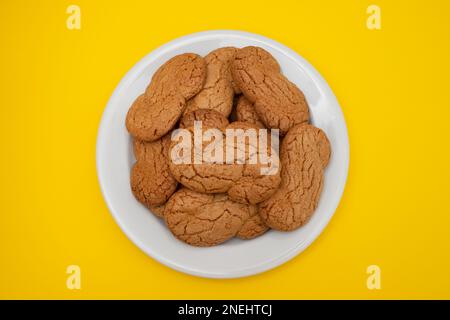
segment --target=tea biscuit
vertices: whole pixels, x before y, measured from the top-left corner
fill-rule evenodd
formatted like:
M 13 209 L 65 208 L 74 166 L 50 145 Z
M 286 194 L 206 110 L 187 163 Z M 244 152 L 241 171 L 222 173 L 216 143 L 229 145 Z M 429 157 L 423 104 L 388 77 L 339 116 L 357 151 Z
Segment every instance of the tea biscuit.
M 259 213 L 266 224 L 272 228 L 283 231 L 291 231 L 305 224 L 310 218 L 317 206 L 322 188 L 324 167 L 328 162 L 330 151 L 330 146 L 328 140 L 323 132 L 319 129 L 308 124 L 304 124 L 295 126 L 289 130 L 281 145 L 280 158 L 282 166 L 281 173 L 281 183 L 279 188 L 271 198 L 259 204 Z
M 257 114 L 253 105 L 244 95 L 240 96 L 237 102 L 236 109 L 236 116 L 238 121 L 248 122 L 254 124 L 259 127 L 264 128 L 266 128 L 265 127 L 264 123 L 260 121 L 258 114 Z
M 237 203 L 229 200 L 227 196 L 223 194 L 204 194 L 193 191 L 186 188 L 182 188 L 174 194 L 167 202 L 164 212 L 164 217 L 166 224 L 172 233 L 179 239 L 191 245 L 204 247 L 217 245 L 226 241 L 235 236 L 242 227 L 244 220 L 247 219 L 249 214 L 247 205 Z
M 170 136 L 167 135 L 161 139 L 151 142 L 146 142 L 135 139 L 133 144 L 134 148 L 134 153 L 137 160 L 132 168 L 130 178 L 130 183 L 131 189 L 136 199 L 149 208 L 165 203 L 172 193 L 176 191 L 177 182 L 170 172 L 168 161 L 168 149 L 170 145 Z
M 282 136 L 292 127 L 298 124 L 307 123 L 309 120 L 309 112 L 306 100 L 301 90 L 284 76 L 273 62 L 274 58 L 268 52 L 261 48 L 257 47 L 246 47 L 238 50 L 231 66 L 232 75 L 235 82 L 247 99 L 253 103 L 260 120 L 264 123 L 267 128 L 279 128 Z
M 145 141 L 154 141 L 160 138 L 172 129 L 182 114 L 186 106 L 186 101 L 195 95 L 202 89 L 206 75 L 206 68 L 205 61 L 200 56 L 190 53 L 186 53 L 174 57 L 161 66 L 154 75 L 151 82 L 144 93 L 137 98 L 129 109 L 126 119 L 126 126 L 131 135 L 140 140 Z
M 254 125 L 243 122 L 233 122 L 222 131 L 215 129 L 215 136 L 213 142 L 203 142 L 203 150 L 222 152 L 222 156 L 217 159 L 214 154 L 210 157 L 206 156 L 196 163 L 195 159 L 196 149 L 192 147 L 189 154 L 183 154 L 178 148 L 182 140 L 173 140 L 169 152 L 169 168 L 176 180 L 188 188 L 201 193 L 227 193 L 231 200 L 242 203 L 256 204 L 270 197 L 276 190 L 281 181 L 280 174 L 280 163 L 277 152 L 273 151 L 268 142 L 265 150 L 259 150 L 259 128 Z M 261 162 L 262 157 L 266 152 L 272 163 L 265 163 Z M 194 131 L 191 126 L 190 131 L 190 145 L 194 146 Z M 235 135 L 227 139 L 227 130 L 233 133 L 241 133 L 240 139 Z M 253 129 L 254 135 L 252 140 L 245 135 L 251 132 L 247 129 Z M 225 162 L 228 156 L 231 161 Z M 209 128 L 203 128 L 204 133 Z M 252 164 L 250 160 L 254 160 Z
M 208 109 L 198 109 L 193 111 L 192 111 L 183 115 L 180 122 L 180 128 L 188 128 L 194 126 L 194 121 L 202 121 L 202 126 L 221 129 L 219 130 L 224 130 L 229 123 L 227 118 L 223 115 L 217 111 Z
M 222 158 L 217 160 L 202 157 L 202 151 L 197 151 L 195 147 L 194 134 L 194 127 L 185 129 L 190 133 L 189 137 L 185 137 L 181 136 L 180 138 L 172 136 L 172 142 L 169 151 L 169 168 L 173 176 L 186 187 L 195 191 L 205 193 L 226 193 L 233 183 L 241 177 L 243 170 L 243 166 L 231 165 L 222 162 Z M 225 142 L 224 131 L 214 128 L 210 128 L 202 126 L 203 133 L 212 130 L 217 134 L 217 138 L 210 142 L 203 141 L 202 145 L 203 149 L 210 148 L 214 151 L 216 143 L 219 149 L 223 150 L 223 158 L 225 158 Z M 188 142 L 193 147 L 188 150 L 178 150 L 178 144 L 185 143 L 184 139 L 192 139 Z M 201 161 L 196 163 L 195 156 L 199 156 Z
M 231 111 L 233 102 L 234 90 L 230 69 L 230 63 L 234 57 L 237 49 L 232 47 L 223 47 L 210 52 L 205 58 L 207 73 L 205 83 L 202 90 L 194 97 L 188 101 L 186 111 L 184 112 L 190 112 L 199 109 L 211 109 L 219 112 L 226 117 L 228 117 Z
M 280 163 L 277 150 L 273 149 L 270 143 L 270 136 L 268 136 L 266 150 L 259 150 L 261 141 L 258 136 L 253 142 L 250 138 L 245 140 L 245 163 L 240 165 L 238 163 L 237 166 L 244 166 L 241 175 L 230 187 L 227 192 L 230 198 L 234 201 L 242 203 L 256 204 L 270 197 L 277 189 L 281 181 L 281 176 Z M 233 122 L 225 129 L 239 129 L 244 130 L 244 135 L 247 129 L 254 129 L 257 135 L 261 128 L 249 123 L 243 122 Z M 263 152 L 267 152 L 268 155 L 273 157 L 274 162 L 271 163 L 272 167 L 270 174 L 266 173 L 262 173 L 262 168 L 268 168 L 267 164 L 261 163 L 261 157 Z M 254 156 L 257 160 L 255 164 L 250 163 L 250 156 Z M 228 145 L 233 142 L 227 139 L 226 144 Z M 236 146 L 234 150 L 235 156 L 238 151 Z M 238 142 L 238 138 L 235 138 L 235 142 Z
M 265 233 L 269 229 L 267 225 L 263 221 L 260 215 L 259 215 L 257 206 L 253 205 L 248 205 L 247 210 L 249 211 L 247 220 L 245 219 L 241 228 L 235 236 L 241 239 L 246 240 L 255 238 Z

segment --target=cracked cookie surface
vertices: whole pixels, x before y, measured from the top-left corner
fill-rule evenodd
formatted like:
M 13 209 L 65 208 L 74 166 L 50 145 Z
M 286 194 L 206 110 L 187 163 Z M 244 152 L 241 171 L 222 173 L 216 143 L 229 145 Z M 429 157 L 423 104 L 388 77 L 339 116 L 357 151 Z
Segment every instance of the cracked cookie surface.
M 213 142 L 204 142 L 203 147 L 204 151 L 210 146 L 219 145 L 218 150 L 222 150 L 223 154 L 220 160 L 226 159 L 228 150 L 233 152 L 230 156 L 232 162 L 226 163 L 217 160 L 213 157 L 204 157 L 201 162 L 196 163 L 194 158 L 196 152 L 195 148 L 180 156 L 177 147 L 179 140 L 172 141 L 169 153 L 169 168 L 176 180 L 188 188 L 203 193 L 227 193 L 231 200 L 242 203 L 256 204 L 270 197 L 276 190 L 281 181 L 280 174 L 280 162 L 277 154 L 268 143 L 265 151 L 271 156 L 272 162 L 268 164 L 260 161 L 262 154 L 258 147 L 259 141 L 258 133 L 259 128 L 251 124 L 243 122 L 234 122 L 227 126 L 224 132 L 215 128 L 217 134 Z M 227 139 L 227 129 L 233 130 L 240 129 L 241 133 L 241 143 L 236 136 Z M 256 134 L 254 140 L 246 138 L 247 129 L 253 129 Z M 194 145 L 194 132 L 191 126 L 190 133 L 191 145 Z M 272 171 L 268 174 L 261 170 L 270 167 Z M 188 163 L 177 161 L 185 156 Z M 251 155 L 255 160 L 252 164 L 250 160 Z M 212 146 L 211 150 L 216 149 Z M 203 128 L 204 131 L 209 128 Z
M 269 228 L 263 221 L 261 217 L 258 212 L 258 207 L 255 205 L 248 205 L 247 208 L 248 212 L 248 216 L 243 222 L 242 226 L 236 235 L 239 239 L 247 240 L 255 238 L 265 233 Z
M 243 223 L 248 217 L 249 213 L 248 206 L 244 204 L 240 204 L 229 200 L 227 196 L 223 194 L 204 194 L 193 191 L 186 188 L 182 188 L 174 194 L 167 202 L 164 212 L 164 217 L 166 224 L 172 233 L 180 240 L 194 246 L 213 246 L 224 242 L 234 237 L 242 227 Z
M 281 183 L 279 188 L 271 198 L 259 204 L 259 213 L 266 224 L 272 228 L 283 231 L 291 231 L 305 224 L 310 218 L 317 206 L 323 185 L 323 176 L 324 168 L 327 163 L 330 156 L 330 146 L 325 134 L 320 129 L 308 124 L 303 124 L 291 128 L 283 140 L 281 145 L 280 156 L 282 166 L 281 175 Z
M 252 103 L 246 98 L 243 95 L 238 98 L 238 100 L 236 104 L 236 117 L 238 121 L 247 122 L 251 123 L 259 127 L 264 128 L 266 128 L 264 124 L 260 119 L 254 107 L 253 103 Z
M 200 56 L 190 53 L 186 53 L 174 57 L 161 66 L 155 73 L 144 94 L 140 95 L 134 102 L 127 113 L 126 122 L 126 126 L 131 135 L 140 140 L 147 141 L 153 141 L 159 139 L 172 129 L 184 111 L 186 106 L 186 101 L 195 95 L 202 89 L 206 75 L 206 68 L 205 61 Z
M 231 67 L 233 79 L 247 99 L 253 103 L 260 120 L 264 123 L 267 128 L 279 128 L 282 135 L 286 134 L 289 129 L 298 124 L 307 123 L 309 120 L 309 112 L 307 103 L 303 93 L 299 88 L 282 75 L 277 64 L 273 64 L 275 60 L 268 52 L 261 48 L 257 47 L 246 47 L 239 50 L 236 54 Z
M 234 83 L 231 76 L 230 64 L 237 50 L 235 47 L 223 47 L 210 52 L 204 59 L 206 63 L 206 78 L 205 83 L 202 89 L 197 95 L 187 102 L 187 107 L 185 112 L 190 112 L 199 109 L 211 109 L 219 112 L 228 118 L 232 108 L 234 92 Z
M 168 160 L 168 151 L 170 144 L 170 136 L 166 135 L 161 139 L 151 142 L 146 142 L 135 139 L 133 143 L 135 157 L 137 161 L 132 168 L 130 176 L 130 184 L 132 192 L 138 201 L 139 201 L 149 208 L 160 205 L 165 203 L 170 196 L 176 189 L 178 183 L 170 172 Z M 158 211 L 154 213 L 158 216 Z
M 193 111 L 192 111 L 183 115 L 180 122 L 180 128 L 188 128 L 194 126 L 194 121 L 201 121 L 203 126 L 213 128 L 217 128 L 223 131 L 229 123 L 228 119 L 223 115 L 217 111 L 208 109 L 198 109 Z

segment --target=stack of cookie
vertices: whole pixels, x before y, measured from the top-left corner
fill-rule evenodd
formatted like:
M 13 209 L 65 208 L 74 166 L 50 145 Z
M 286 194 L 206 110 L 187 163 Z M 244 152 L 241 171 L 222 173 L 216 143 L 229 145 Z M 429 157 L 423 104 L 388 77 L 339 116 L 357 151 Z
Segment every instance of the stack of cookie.
M 157 70 L 145 92 L 136 99 L 127 114 L 126 127 L 133 138 L 134 153 L 136 160 L 131 172 L 131 189 L 135 197 L 155 214 L 163 219 L 170 230 L 178 239 L 195 246 L 214 246 L 235 237 L 250 239 L 257 237 L 271 228 L 282 231 L 293 231 L 305 224 L 316 209 L 323 184 L 323 173 L 330 157 L 330 144 L 323 131 L 309 124 L 309 111 L 307 102 L 301 90 L 282 74 L 278 63 L 270 53 L 259 47 L 246 47 L 241 49 L 226 47 L 214 50 L 203 58 L 196 54 L 188 53 L 173 57 Z M 267 149 L 261 150 L 262 135 L 255 140 L 246 139 L 242 161 L 218 162 L 217 158 L 196 162 L 195 148 L 188 152 L 182 151 L 181 158 L 193 161 L 179 161 L 179 133 L 181 128 L 195 137 L 195 127 L 199 122 L 203 130 L 214 130 L 214 143 L 223 142 L 218 149 L 226 156 L 236 146 L 230 144 L 227 134 L 230 130 L 246 130 L 250 129 L 279 132 L 281 137 L 280 148 L 275 148 L 272 140 L 268 138 Z M 267 153 L 276 165 L 268 175 L 264 170 L 268 163 L 248 161 L 253 156 L 259 160 L 262 153 Z M 206 151 L 209 144 L 202 141 Z

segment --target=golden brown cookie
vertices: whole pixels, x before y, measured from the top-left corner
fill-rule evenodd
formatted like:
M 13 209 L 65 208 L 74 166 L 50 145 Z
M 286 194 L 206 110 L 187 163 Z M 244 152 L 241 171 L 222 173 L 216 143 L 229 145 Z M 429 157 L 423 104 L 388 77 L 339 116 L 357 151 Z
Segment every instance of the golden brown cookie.
M 131 189 L 135 197 L 142 203 L 149 208 L 160 205 L 165 203 L 172 193 L 176 191 L 177 182 L 170 172 L 168 161 L 168 149 L 170 145 L 170 135 L 167 135 L 160 139 L 152 142 L 146 142 L 134 139 L 134 153 L 137 160 L 131 170 L 130 181 Z
M 194 97 L 188 101 L 186 111 L 184 112 L 190 112 L 199 109 L 211 109 L 219 112 L 228 118 L 232 108 L 234 92 L 234 84 L 231 76 L 230 67 L 230 63 L 234 57 L 237 49 L 232 47 L 223 47 L 210 52 L 205 58 L 207 74 L 205 83 L 202 90 Z
M 241 177 L 243 170 L 243 166 L 231 165 L 221 162 L 217 162 L 213 159 L 201 158 L 201 163 L 195 163 L 195 156 L 199 154 L 202 156 L 201 152 L 196 152 L 194 145 L 194 127 L 186 128 L 190 134 L 189 138 L 193 147 L 184 154 L 184 150 L 178 150 L 178 146 L 185 138 L 181 138 L 173 137 L 169 151 L 169 168 L 173 175 L 182 185 L 198 192 L 207 193 L 226 193 L 233 183 Z M 215 128 L 210 128 L 202 126 L 203 133 L 209 130 L 216 130 L 218 137 L 211 142 L 203 142 L 203 150 L 218 143 L 225 154 L 225 135 L 222 130 Z M 186 158 L 186 162 L 181 162 L 182 158 Z
M 248 218 L 244 220 L 243 224 L 241 228 L 235 236 L 241 239 L 246 240 L 255 238 L 265 233 L 269 228 L 263 221 L 261 217 L 258 212 L 258 207 L 254 205 L 248 205 L 247 210 L 249 211 Z
M 253 103 L 256 111 L 261 121 L 265 124 L 267 128 L 279 128 L 281 135 L 286 134 L 289 129 L 298 124 L 307 123 L 309 120 L 309 112 L 306 100 L 301 90 L 284 76 L 280 71 L 278 65 L 273 57 L 268 52 L 261 48 L 257 47 L 246 47 L 239 50 L 236 54 L 231 67 L 233 79 L 247 99 Z
M 200 56 L 190 53 L 186 53 L 174 57 L 161 66 L 154 75 L 151 82 L 144 93 L 138 97 L 129 109 L 126 119 L 126 126 L 131 135 L 140 140 L 145 141 L 153 141 L 160 138 L 171 130 L 177 122 L 186 107 L 186 101 L 199 92 L 202 88 L 205 81 L 206 73 L 206 68 L 205 61 Z
M 322 189 L 324 165 L 328 163 L 330 153 L 329 142 L 322 130 L 308 124 L 294 126 L 289 131 L 282 141 L 280 158 L 282 166 L 281 173 L 281 183 L 279 188 L 271 198 L 259 204 L 259 213 L 266 224 L 272 228 L 283 231 L 291 231 L 305 224 L 310 218 L 317 206 Z
M 234 201 L 242 203 L 256 204 L 270 197 L 277 189 L 281 181 L 281 165 L 277 151 L 271 148 L 270 143 L 270 136 L 268 136 L 267 152 L 273 158 L 271 174 L 262 174 L 261 169 L 268 166 L 258 160 L 255 164 L 251 164 L 249 160 L 251 153 L 255 153 L 257 159 L 260 159 L 261 152 L 258 147 L 260 141 L 258 137 L 254 142 L 249 139 L 245 139 L 245 163 L 237 166 L 243 166 L 241 176 L 231 186 L 227 192 L 230 198 Z M 260 128 L 252 124 L 238 121 L 230 124 L 227 129 L 239 129 L 243 130 L 252 129 L 259 133 Z M 239 150 L 236 149 L 234 151 L 236 155 Z M 235 138 L 236 143 L 239 138 Z M 230 142 L 227 139 L 227 144 Z
M 201 121 L 203 126 L 207 127 L 216 128 L 221 129 L 219 130 L 224 130 L 229 123 L 227 118 L 223 115 L 217 111 L 208 109 L 198 109 L 184 114 L 180 121 L 180 128 L 188 128 L 194 126 L 194 121 Z
M 266 145 L 267 150 L 258 149 L 259 140 L 259 128 L 254 125 L 243 122 L 234 122 L 227 126 L 225 131 L 215 129 L 216 136 L 212 142 L 205 142 L 202 150 L 216 150 L 213 146 L 218 145 L 217 150 L 222 150 L 223 157 L 219 160 L 232 159 L 228 162 L 218 160 L 214 157 L 215 153 L 210 157 L 206 156 L 201 158 L 201 162 L 195 163 L 196 151 L 193 147 L 188 155 L 180 154 L 183 150 L 179 149 L 180 139 L 176 139 L 172 141 L 169 153 L 169 168 L 175 178 L 187 188 L 203 193 L 227 193 L 231 200 L 242 203 L 256 204 L 270 197 L 276 190 L 281 181 L 280 174 L 280 163 L 277 153 L 271 149 L 270 143 Z M 269 163 L 260 162 L 261 156 L 266 153 L 270 156 Z M 190 133 L 191 145 L 194 145 L 194 130 L 191 126 Z M 246 134 L 250 132 L 250 128 L 255 134 L 254 139 L 249 139 Z M 227 137 L 228 132 L 241 134 L 239 138 L 235 135 Z M 186 156 L 187 163 L 179 160 Z M 203 133 L 209 128 L 203 127 Z
M 204 194 L 193 191 L 186 188 L 182 188 L 174 194 L 167 202 L 164 212 L 164 217 L 166 224 L 172 233 L 179 239 L 191 245 L 204 247 L 217 245 L 226 241 L 235 236 L 242 227 L 244 220 L 248 219 L 249 212 L 248 205 L 236 203 L 228 199 L 227 195 L 221 194 Z
M 265 127 L 264 123 L 260 120 L 258 115 L 252 103 L 246 98 L 242 95 L 243 96 L 240 96 L 237 102 L 236 109 L 236 115 L 237 121 L 248 122 L 254 124 L 259 127 L 264 128 L 266 128 Z

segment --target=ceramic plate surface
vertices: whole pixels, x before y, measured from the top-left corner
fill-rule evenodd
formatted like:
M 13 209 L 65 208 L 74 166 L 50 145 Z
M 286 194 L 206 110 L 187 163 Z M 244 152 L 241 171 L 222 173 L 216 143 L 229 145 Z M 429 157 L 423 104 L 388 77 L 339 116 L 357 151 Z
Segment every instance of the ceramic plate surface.
M 338 205 L 345 186 L 349 163 L 349 145 L 345 119 L 335 96 L 323 78 L 307 61 L 287 47 L 265 37 L 248 33 L 233 31 L 210 31 L 193 34 L 174 40 L 147 55 L 130 70 L 121 81 L 110 98 L 103 115 L 98 133 L 96 158 L 98 178 L 104 198 L 113 216 L 123 231 L 137 246 L 154 259 L 176 270 L 198 276 L 214 278 L 233 278 L 251 275 L 272 269 L 294 257 L 304 250 L 318 237 L 333 215 Z M 132 153 L 131 139 L 125 127 L 125 120 L 128 109 L 137 96 L 144 91 L 154 73 L 160 65 L 175 55 L 188 52 L 193 52 L 204 56 L 209 52 L 220 47 L 229 46 L 242 47 L 251 45 L 259 46 L 270 52 L 278 61 L 284 75 L 304 92 L 310 108 L 312 123 L 326 132 L 332 146 L 332 156 L 329 164 L 325 171 L 325 182 L 318 207 L 308 224 L 295 231 L 283 233 L 271 230 L 262 236 L 249 241 L 234 239 L 218 246 L 207 248 L 192 247 L 174 238 L 162 221 L 153 215 L 133 197 L 129 184 L 130 170 L 135 160 Z

